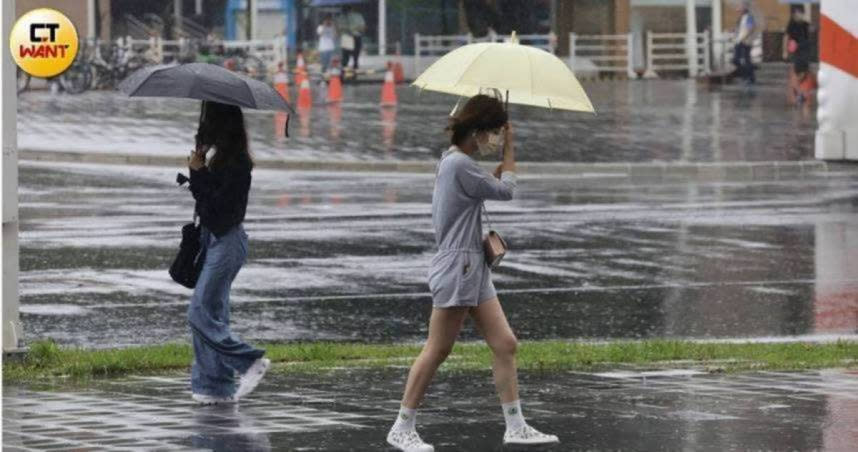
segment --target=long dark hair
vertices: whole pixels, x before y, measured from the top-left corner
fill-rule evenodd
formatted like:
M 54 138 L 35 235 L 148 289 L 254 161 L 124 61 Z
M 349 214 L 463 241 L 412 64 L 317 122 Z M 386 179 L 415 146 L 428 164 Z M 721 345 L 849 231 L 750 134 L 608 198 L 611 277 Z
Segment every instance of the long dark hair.
M 471 134 L 475 132 L 480 132 L 498 129 L 508 122 L 508 116 L 501 101 L 497 98 L 486 95 L 480 94 L 469 99 L 462 109 L 451 118 L 447 130 L 452 132 L 451 139 L 451 143 L 458 146 Z
M 242 111 L 240 107 L 211 101 L 203 101 L 196 139 L 198 144 L 211 145 L 216 151 L 209 163 L 209 167 L 214 170 L 218 170 L 228 166 L 239 164 L 253 167 L 253 161 L 248 148 L 248 138 Z

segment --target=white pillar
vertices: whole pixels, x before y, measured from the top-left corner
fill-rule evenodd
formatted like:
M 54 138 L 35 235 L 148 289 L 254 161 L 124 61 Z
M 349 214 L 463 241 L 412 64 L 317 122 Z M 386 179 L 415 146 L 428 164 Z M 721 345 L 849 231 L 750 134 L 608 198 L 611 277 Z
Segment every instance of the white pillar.
M 832 48 L 820 47 L 820 62 L 818 75 L 819 87 L 817 94 L 817 120 L 818 126 L 815 139 L 815 154 L 817 159 L 832 160 L 846 160 L 858 162 L 858 124 L 855 120 L 858 115 L 858 75 L 846 70 L 845 59 L 837 58 L 842 54 L 835 54 Z M 835 30 L 820 30 L 820 34 L 834 34 L 833 39 L 842 39 L 846 42 L 858 35 L 858 21 L 855 21 L 855 0 L 826 0 L 820 3 L 820 13 L 832 19 Z M 822 23 L 821 27 L 826 27 L 826 23 Z
M 721 70 L 723 61 L 722 57 L 724 50 L 724 46 L 722 41 L 723 37 L 722 31 L 723 27 L 722 0 L 712 0 L 711 20 L 713 59 L 714 61 L 715 71 Z
M 87 38 L 92 39 L 96 38 L 96 26 L 97 16 L 98 12 L 96 8 L 96 0 L 87 0 Z
M 174 0 L 174 32 L 173 30 L 174 35 L 173 39 L 176 39 L 175 34 L 182 29 L 182 0 Z
M 691 77 L 696 77 L 698 70 L 697 37 L 696 10 L 696 4 L 695 0 L 686 0 L 686 51 L 688 59 L 689 75 Z
M 18 270 L 19 266 L 18 251 L 18 197 L 17 193 L 18 177 L 17 146 L 16 124 L 17 120 L 17 102 L 16 67 L 11 55 L 9 46 L 3 46 L 2 52 L 3 56 L 0 62 L 0 84 L 2 84 L 2 147 L 2 318 L 3 352 L 18 350 L 22 336 L 22 328 L 19 315 Z M 15 19 L 15 0 L 3 0 L 2 5 L 2 26 L 0 32 L 3 36 L 8 36 Z
M 251 5 L 251 12 L 250 16 L 251 26 L 251 34 L 249 38 L 251 40 L 256 40 L 258 35 L 258 0 L 248 0 Z
M 195 15 L 200 16 L 198 15 L 202 15 L 203 11 L 203 4 L 202 0 L 195 0 Z
M 378 51 L 381 56 L 386 54 L 386 0 L 379 0 L 378 3 Z

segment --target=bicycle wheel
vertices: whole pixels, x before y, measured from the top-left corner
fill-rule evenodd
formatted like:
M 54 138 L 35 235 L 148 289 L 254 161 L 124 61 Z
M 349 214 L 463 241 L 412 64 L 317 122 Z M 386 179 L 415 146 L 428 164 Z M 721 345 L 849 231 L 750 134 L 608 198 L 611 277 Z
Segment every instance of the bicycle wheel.
M 31 76 L 18 67 L 17 69 L 16 77 L 17 85 L 17 93 L 19 94 L 29 89 L 30 79 L 31 81 Z
M 81 63 L 75 63 L 59 77 L 60 84 L 65 91 L 71 94 L 78 94 L 83 92 L 90 88 L 93 80 L 92 71 L 89 64 Z

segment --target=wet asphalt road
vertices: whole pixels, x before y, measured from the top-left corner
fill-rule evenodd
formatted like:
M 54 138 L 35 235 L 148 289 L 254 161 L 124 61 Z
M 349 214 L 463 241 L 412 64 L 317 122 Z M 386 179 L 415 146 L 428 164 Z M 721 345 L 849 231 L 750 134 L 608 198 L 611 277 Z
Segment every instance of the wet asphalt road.
M 858 375 L 853 370 L 785 373 L 767 372 L 715 375 L 688 368 L 651 371 L 623 368 L 607 372 L 526 372 L 521 374 L 522 412 L 533 426 L 558 435 L 562 443 L 551 447 L 504 448 L 501 443 L 504 425 L 489 372 L 439 373 L 417 417 L 418 432 L 439 451 L 486 451 L 669 450 L 726 451 L 740 450 L 851 451 L 858 440 Z M 263 451 L 388 451 L 384 436 L 396 415 L 407 369 L 379 370 L 348 370 L 329 375 L 268 375 L 256 392 L 236 406 L 198 407 L 189 400 L 186 375 L 145 376 L 91 382 L 84 388 L 57 391 L 39 387 L 3 388 L 4 451 L 59 449 Z
M 584 82 L 584 86 L 599 114 L 594 115 L 511 106 L 510 114 L 516 130 L 520 161 L 604 162 L 689 161 L 775 161 L 812 159 L 816 114 L 797 110 L 787 104 L 783 85 L 778 80 L 787 69 L 774 66 L 760 80 L 775 78 L 748 91 L 738 86 L 709 88 L 693 81 L 676 80 Z M 394 109 L 379 109 L 380 85 L 358 85 L 345 88 L 345 101 L 340 105 L 318 105 L 297 115 L 290 123 L 291 139 L 281 136 L 286 117 L 272 112 L 245 111 L 253 151 L 259 158 L 279 160 L 433 160 L 448 146 L 443 129 L 456 98 L 429 92 L 419 93 L 409 86 L 399 86 L 399 106 Z M 184 155 L 191 146 L 199 112 L 198 102 L 172 99 L 127 98 L 115 92 L 90 92 L 76 96 L 51 96 L 49 92 L 32 91 L 19 96 L 18 135 L 19 148 L 130 154 Z
M 512 251 L 493 277 L 513 328 L 521 339 L 563 338 L 756 337 L 819 334 L 855 334 L 858 328 L 858 181 L 853 171 L 804 179 L 762 183 L 640 184 L 531 176 L 521 178 L 519 196 L 512 202 L 487 204 L 497 228 L 509 240 Z M 233 327 L 244 339 L 273 341 L 322 339 L 379 342 L 424 340 L 430 305 L 425 277 L 434 244 L 429 213 L 432 175 L 419 174 L 291 172 L 256 169 L 245 228 L 250 236 L 250 257 L 233 288 Z M 117 346 L 187 339 L 185 312 L 190 292 L 169 280 L 166 270 L 178 245 L 180 226 L 191 218 L 192 200 L 188 192 L 173 185 L 176 168 L 20 163 L 21 309 L 26 339 L 53 338 L 60 342 L 93 346 Z M 477 338 L 470 324 L 462 337 Z

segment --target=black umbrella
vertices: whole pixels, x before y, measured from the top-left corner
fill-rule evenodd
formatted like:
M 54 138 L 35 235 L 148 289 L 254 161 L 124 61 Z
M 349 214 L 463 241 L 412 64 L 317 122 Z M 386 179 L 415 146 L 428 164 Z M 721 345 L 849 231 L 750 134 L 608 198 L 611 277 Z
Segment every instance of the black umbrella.
M 159 65 L 146 67 L 138 70 L 121 82 L 118 90 L 132 97 L 157 97 L 188 98 L 216 102 L 254 109 L 289 111 L 295 111 L 276 90 L 264 83 L 234 72 L 220 66 L 204 63 L 190 63 L 179 65 Z
M 269 85 L 254 79 L 238 74 L 220 66 L 204 63 L 190 63 L 179 65 L 160 65 L 145 67 L 133 73 L 119 85 L 119 90 L 132 97 L 160 97 L 189 98 L 217 102 L 255 109 L 270 110 L 294 111 L 281 95 Z

